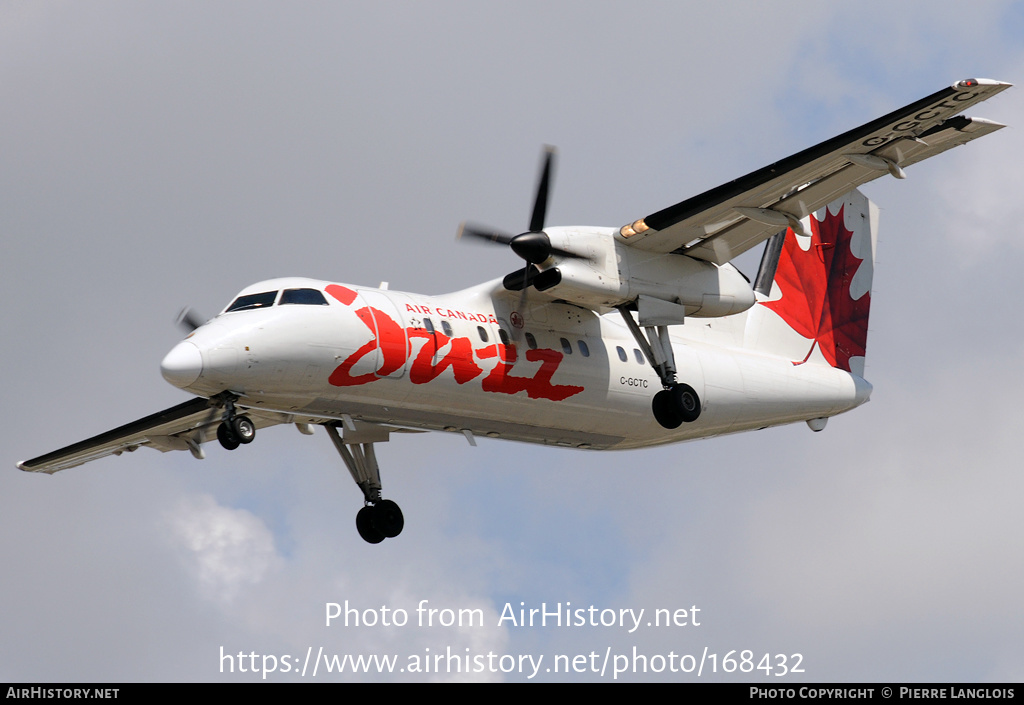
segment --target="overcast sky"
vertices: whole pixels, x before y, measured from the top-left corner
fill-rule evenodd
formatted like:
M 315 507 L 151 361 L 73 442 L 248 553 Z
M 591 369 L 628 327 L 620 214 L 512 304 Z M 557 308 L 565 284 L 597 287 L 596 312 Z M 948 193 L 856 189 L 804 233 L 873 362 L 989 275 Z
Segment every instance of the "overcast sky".
M 377 546 L 365 545 L 353 527 L 361 496 L 326 436 L 278 426 L 234 454 L 210 446 L 206 461 L 147 449 L 47 476 L 19 472 L 14 464 L 186 400 L 159 376 L 159 361 L 181 336 L 172 319 L 184 304 L 211 316 L 245 285 L 274 276 L 298 275 L 436 294 L 498 277 L 520 265 L 511 253 L 453 241 L 463 218 L 514 230 L 526 227 L 542 144 L 560 148 L 548 223 L 618 226 L 781 158 L 968 77 L 1024 81 L 1024 9 L 1011 2 L 816 3 L 360 2 L 0 2 L 0 358 L 5 373 L 0 484 L 0 681 L 254 680 L 259 675 L 221 673 L 220 650 L 302 658 L 307 653 L 416 656 L 445 652 L 543 657 L 547 668 L 558 654 L 703 654 L 802 655 L 802 675 L 742 674 L 751 682 L 1024 680 L 1024 515 L 1020 510 L 1024 331 L 1020 323 L 1024 88 L 1015 88 L 969 111 L 1011 127 L 863 189 L 882 208 L 866 375 L 875 387 L 871 402 L 812 434 L 804 424 L 646 451 L 590 453 L 433 434 L 400 436 L 378 450 L 387 495 L 405 510 L 406 532 Z M 542 604 L 607 609 L 699 608 L 699 626 L 626 629 L 496 626 L 504 604 Z M 325 603 L 347 601 L 361 609 L 408 609 L 405 628 L 324 626 Z M 413 627 L 421 599 L 436 608 L 481 609 L 487 625 L 465 629 Z M 318 675 L 317 680 L 446 680 L 461 675 L 396 673 L 390 676 Z M 611 680 L 611 675 L 546 673 L 538 679 Z M 693 680 L 696 674 L 639 673 L 629 679 Z M 519 671 L 473 679 L 526 679 Z M 267 680 L 302 681 L 291 672 Z

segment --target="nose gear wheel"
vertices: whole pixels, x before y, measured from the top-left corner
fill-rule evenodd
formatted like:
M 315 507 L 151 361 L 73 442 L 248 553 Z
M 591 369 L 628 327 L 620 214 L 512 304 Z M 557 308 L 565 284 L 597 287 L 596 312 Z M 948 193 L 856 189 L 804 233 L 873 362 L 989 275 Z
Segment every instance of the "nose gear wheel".
M 211 398 L 211 401 L 218 402 L 224 409 L 222 420 L 216 431 L 217 439 L 226 450 L 236 450 L 240 445 L 250 443 L 254 440 L 256 432 L 255 424 L 247 415 L 237 415 L 234 403 L 238 398 L 229 392 L 226 391 Z

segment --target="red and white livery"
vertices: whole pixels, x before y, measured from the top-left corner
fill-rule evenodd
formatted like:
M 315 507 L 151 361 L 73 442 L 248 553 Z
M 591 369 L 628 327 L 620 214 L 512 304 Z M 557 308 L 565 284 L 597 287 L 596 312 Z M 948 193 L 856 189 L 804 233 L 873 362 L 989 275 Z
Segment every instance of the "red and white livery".
M 443 431 L 464 434 L 471 444 L 479 436 L 594 450 L 638 448 L 803 421 L 819 432 L 830 417 L 867 402 L 872 387 L 863 377 L 878 212 L 856 187 L 885 174 L 904 179 L 906 166 L 1002 128 L 998 123 L 959 115 L 965 109 L 1009 87 L 1008 83 L 972 78 L 757 171 L 620 227 L 544 227 L 554 153 L 545 156 L 528 231 L 515 236 L 464 224 L 460 234 L 508 246 L 526 262 L 506 277 L 458 292 L 432 296 L 302 278 L 275 279 L 248 286 L 217 317 L 205 322 L 183 317 L 192 332 L 166 355 L 160 367 L 167 381 L 195 395 L 187 402 L 79 443 L 18 464 L 22 470 L 49 473 L 144 446 L 163 451 L 186 450 L 203 459 L 202 444 L 215 438 L 229 450 L 253 442 L 258 428 L 291 423 L 307 435 L 320 425 L 332 440 L 365 497 L 356 522 L 360 535 L 371 544 L 400 534 L 405 521 L 396 503 L 383 498 L 374 445 L 399 432 Z M 759 244 L 765 246 L 760 268 L 752 283 L 729 262 Z

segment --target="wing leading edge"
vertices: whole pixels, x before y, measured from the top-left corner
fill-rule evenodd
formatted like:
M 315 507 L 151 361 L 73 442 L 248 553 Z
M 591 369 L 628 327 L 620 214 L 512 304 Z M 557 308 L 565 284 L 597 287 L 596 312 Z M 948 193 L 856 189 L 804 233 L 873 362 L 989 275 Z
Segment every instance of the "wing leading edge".
M 162 451 L 188 449 L 191 439 L 186 436 L 191 431 L 196 438 L 196 447 L 205 439 L 204 426 L 213 422 L 216 410 L 208 399 L 197 397 L 183 403 L 66 447 L 17 464 L 21 470 L 32 472 L 52 473 L 110 455 L 119 455 L 124 452 L 131 452 L 144 445 L 148 445 Z
M 131 452 L 145 446 L 164 452 L 175 450 L 188 450 L 198 458 L 203 458 L 201 444 L 216 438 L 216 430 L 222 418 L 222 405 L 219 401 L 196 397 L 173 407 L 153 414 L 90 438 L 35 458 L 17 463 L 17 467 L 24 471 L 50 474 L 108 456 Z M 316 421 L 320 419 L 296 418 L 289 414 L 244 408 L 257 429 L 283 423 Z
M 802 218 L 858 186 L 888 173 L 903 179 L 902 168 L 1002 128 L 1002 124 L 983 119 L 957 116 L 964 110 L 1009 88 L 1011 84 L 987 79 L 967 79 L 866 124 L 775 163 L 623 226 L 616 237 L 633 247 L 654 252 L 682 254 L 721 265 L 767 239 L 782 227 L 792 226 Z
M 223 417 L 223 402 L 216 398 L 210 399 L 197 397 L 178 405 L 33 459 L 17 463 L 17 467 L 24 471 L 50 474 L 108 456 L 131 452 L 141 447 L 150 447 L 163 452 L 175 450 L 189 450 L 197 458 L 203 458 L 202 444 L 217 438 L 217 428 Z M 257 429 L 283 424 L 296 424 L 302 433 L 309 434 L 311 424 L 333 424 L 343 429 L 345 443 L 364 443 L 386 441 L 390 432 L 417 432 L 414 429 L 355 420 L 344 414 L 295 414 L 291 412 L 252 407 L 236 401 L 236 408 L 250 418 Z

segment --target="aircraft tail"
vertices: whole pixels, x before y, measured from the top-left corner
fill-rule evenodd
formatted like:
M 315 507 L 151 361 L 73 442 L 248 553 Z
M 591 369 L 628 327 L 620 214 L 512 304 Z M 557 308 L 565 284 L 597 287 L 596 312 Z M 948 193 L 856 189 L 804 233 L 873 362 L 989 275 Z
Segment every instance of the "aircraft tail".
M 790 228 L 777 234 L 768 240 L 754 287 L 758 302 L 748 316 L 745 338 L 746 347 L 790 358 L 794 364 L 825 364 L 863 376 L 879 209 L 855 189 L 801 221 L 805 234 L 798 235 Z

